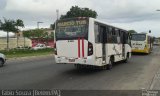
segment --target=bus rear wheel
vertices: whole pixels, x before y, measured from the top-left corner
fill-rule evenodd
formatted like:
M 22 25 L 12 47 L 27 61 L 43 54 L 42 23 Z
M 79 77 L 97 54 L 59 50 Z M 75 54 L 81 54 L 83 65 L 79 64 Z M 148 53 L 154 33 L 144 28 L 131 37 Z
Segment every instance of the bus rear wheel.
M 113 67 L 114 59 L 112 57 L 109 62 L 110 63 L 106 65 L 107 69 L 107 70 L 111 70 Z
M 127 53 L 126 58 L 124 61 L 124 63 L 128 63 L 129 55 L 129 53 Z
M 3 59 L 0 59 L 0 66 L 1 68 L 4 64 Z

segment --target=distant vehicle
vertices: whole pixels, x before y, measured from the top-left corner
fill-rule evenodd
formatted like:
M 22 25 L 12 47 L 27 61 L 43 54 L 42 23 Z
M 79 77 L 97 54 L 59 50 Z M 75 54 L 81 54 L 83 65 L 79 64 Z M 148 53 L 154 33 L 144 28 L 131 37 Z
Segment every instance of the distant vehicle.
M 24 49 L 30 49 L 32 47 L 27 46 L 23 47 L 25 46 L 19 46 L 16 48 L 14 49 L 21 49 L 19 50 Z
M 52 48 L 49 46 L 44 45 L 46 44 L 37 44 L 34 48 L 33 46 L 33 50 L 45 49 L 46 48 Z
M 24 49 L 24 47 L 23 46 L 19 46 L 15 49 Z
M 129 32 L 125 30 L 108 24 L 93 18 L 87 18 L 83 17 L 81 18 L 73 18 L 61 20 L 58 21 L 57 24 L 55 35 L 56 40 L 55 45 L 55 59 L 57 64 L 74 64 L 76 68 L 79 68 L 91 66 L 91 68 L 97 66 L 104 69 L 111 69 L 114 62 L 122 61 L 123 59 L 126 63 L 131 56 L 131 48 L 129 44 L 130 40 Z
M 153 38 L 146 33 L 135 33 L 131 35 L 131 42 L 132 52 L 139 53 L 147 53 L 147 54 L 151 52 L 153 48 Z
M 156 45 L 160 45 L 160 38 L 155 38 L 154 43 L 152 44 Z
M 0 53 L 0 67 L 4 65 L 6 61 L 6 58 L 4 54 Z

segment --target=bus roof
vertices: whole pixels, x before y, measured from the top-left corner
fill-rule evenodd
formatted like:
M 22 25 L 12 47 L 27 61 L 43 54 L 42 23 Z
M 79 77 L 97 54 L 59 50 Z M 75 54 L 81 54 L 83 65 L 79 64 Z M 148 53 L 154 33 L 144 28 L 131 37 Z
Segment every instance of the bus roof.
M 95 19 L 96 18 L 91 18 L 95 20 L 94 21 L 101 23 L 105 25 L 110 26 L 116 28 L 117 28 L 126 32 L 128 32 L 128 31 L 122 28 L 118 27 L 115 26 L 103 21 Z

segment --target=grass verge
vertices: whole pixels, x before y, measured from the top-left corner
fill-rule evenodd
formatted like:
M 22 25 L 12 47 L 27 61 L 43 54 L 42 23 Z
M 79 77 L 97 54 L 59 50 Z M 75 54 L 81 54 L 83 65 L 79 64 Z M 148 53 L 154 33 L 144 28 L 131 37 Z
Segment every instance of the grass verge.
M 53 48 L 51 49 L 52 48 L 49 48 L 45 49 L 36 50 L 24 49 L 13 49 L 9 51 L 0 51 L 0 53 L 1 53 L 5 54 L 7 58 L 13 58 L 24 57 L 35 56 L 39 56 L 53 54 L 54 53 L 54 49 Z

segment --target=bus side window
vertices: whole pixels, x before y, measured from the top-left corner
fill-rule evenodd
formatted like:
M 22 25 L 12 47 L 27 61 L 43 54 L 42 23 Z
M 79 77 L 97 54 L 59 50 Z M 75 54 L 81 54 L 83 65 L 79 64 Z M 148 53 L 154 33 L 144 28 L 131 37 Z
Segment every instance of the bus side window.
M 115 28 L 112 28 L 112 43 L 117 43 L 117 39 L 116 32 Z
M 120 44 L 121 42 L 120 37 L 120 33 L 118 29 L 115 29 L 116 35 L 116 43 Z
M 124 44 L 129 44 L 128 37 L 128 36 L 127 32 L 124 32 Z
M 126 37 L 127 41 L 127 44 L 131 45 L 131 40 L 130 35 L 127 31 L 126 35 L 127 33 L 127 39 Z
M 106 43 L 107 42 L 107 38 L 106 27 L 102 25 L 99 25 L 95 23 L 94 32 L 95 30 L 95 43 Z
M 99 34 L 100 36 L 99 27 L 97 23 L 94 24 L 95 37 L 95 43 L 99 43 L 100 41 Z
M 107 38 L 108 36 L 107 41 L 108 43 L 112 43 L 112 27 L 108 26 L 108 30 L 107 35 L 108 33 Z
M 122 32 L 123 31 L 119 30 L 119 35 L 120 43 L 122 43 L 122 37 L 121 36 Z
M 101 24 L 99 29 L 100 35 L 100 42 L 102 43 L 106 43 L 107 42 L 107 38 L 106 27 L 102 25 Z
M 123 32 L 122 30 L 120 35 L 122 44 L 124 44 L 124 30 Z
M 109 37 L 110 35 L 109 26 L 106 26 L 106 43 L 109 43 Z

